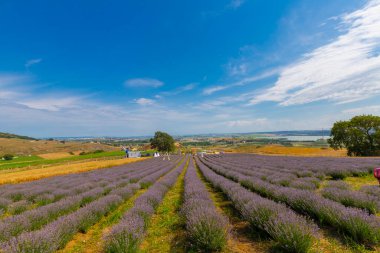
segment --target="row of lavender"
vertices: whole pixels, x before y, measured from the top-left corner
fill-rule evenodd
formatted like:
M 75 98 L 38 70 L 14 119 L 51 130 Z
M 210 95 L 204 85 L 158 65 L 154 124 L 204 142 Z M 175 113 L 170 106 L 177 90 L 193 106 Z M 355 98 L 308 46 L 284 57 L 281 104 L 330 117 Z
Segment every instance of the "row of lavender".
M 255 170 L 260 169 L 263 171 L 268 171 L 273 173 L 274 168 L 278 171 L 295 175 L 297 177 L 314 176 L 312 177 L 325 176 L 323 175 L 330 176 L 336 179 L 341 179 L 348 176 L 358 176 L 372 172 L 373 168 L 380 163 L 380 158 L 344 158 L 322 157 L 298 157 L 276 156 L 269 156 L 246 154 L 231 154 L 227 155 L 218 156 L 218 160 L 223 161 L 223 163 L 232 164 L 236 164 L 245 168 L 249 168 Z
M 380 211 L 380 196 L 376 196 L 376 192 L 376 191 L 365 192 L 364 190 L 369 188 L 365 187 L 360 191 L 352 190 L 350 185 L 343 181 L 329 181 L 325 187 L 321 191 L 322 196 L 326 198 L 330 199 L 343 204 L 343 205 L 348 206 L 360 208 L 366 210 L 371 214 L 375 214 Z M 377 185 L 378 192 L 380 192 L 380 188 Z
M 203 159 L 202 162 L 219 174 L 229 178 L 237 182 L 264 197 L 269 198 L 278 202 L 285 203 L 294 210 L 302 214 L 307 215 L 323 224 L 325 224 L 335 228 L 339 231 L 350 237 L 358 243 L 364 244 L 368 246 L 379 244 L 380 240 L 380 221 L 376 216 L 368 214 L 366 211 L 359 209 L 346 207 L 341 204 L 323 197 L 311 191 L 296 189 L 273 184 L 267 182 L 257 177 L 249 176 L 236 170 L 234 166 L 228 166 L 221 161 L 219 162 Z
M 270 169 L 258 167 L 253 168 L 246 165 L 242 165 L 236 160 L 233 165 L 232 163 L 223 161 L 226 159 L 220 159 L 220 157 L 214 156 L 209 156 L 204 158 L 205 160 L 212 163 L 220 164 L 226 168 L 234 167 L 234 170 L 246 176 L 258 178 L 267 182 L 274 184 L 293 188 L 309 190 L 315 190 L 320 187 L 321 179 L 325 176 L 319 173 L 318 177 L 312 177 L 303 171 L 279 169 L 275 168 Z M 380 211 L 380 196 L 373 196 L 365 191 L 359 192 L 348 189 L 344 189 L 333 190 L 337 187 L 328 187 L 322 191 L 324 197 L 331 199 L 344 205 L 364 209 L 373 214 L 374 214 Z M 257 156 L 250 156 L 253 160 Z M 256 161 L 252 160 L 253 165 Z M 335 182 L 331 182 L 332 185 Z
M 245 175 L 250 176 L 256 177 L 269 182 L 275 184 L 297 188 L 307 189 L 312 190 L 319 188 L 321 179 L 322 179 L 326 176 L 322 173 L 315 173 L 311 171 L 305 170 L 294 170 L 286 168 L 278 168 L 265 166 L 251 166 L 250 164 L 240 163 L 237 155 L 236 160 L 230 161 L 225 158 L 230 156 L 224 155 L 226 156 L 209 156 L 205 157 L 206 160 L 212 162 L 219 162 L 226 166 L 233 166 L 236 170 Z M 251 156 L 252 160 L 252 164 L 255 164 L 255 156 Z
M 156 168 L 152 167 L 148 170 L 132 170 L 123 166 L 116 169 L 112 169 L 118 177 L 113 177 L 109 174 L 113 180 L 110 184 L 95 188 L 87 192 L 74 196 L 64 198 L 59 201 L 25 212 L 20 215 L 11 216 L 1 221 L 0 226 L 1 244 L 1 249 L 5 252 L 53 252 L 61 248 L 78 232 L 85 232 L 87 228 L 94 224 L 102 217 L 133 195 L 136 190 L 140 189 L 142 183 L 153 182 L 173 168 L 177 160 L 170 162 L 164 162 L 157 159 L 154 163 L 156 164 Z M 149 165 L 153 162 L 141 162 Z M 134 183 L 137 180 L 139 184 L 131 183 L 131 179 Z M 127 178 L 122 174 L 128 174 Z M 121 171 L 125 173 L 118 173 Z
M 240 213 L 243 219 L 249 222 L 253 228 L 258 230 L 268 235 L 277 243 L 277 247 L 286 252 L 308 252 L 314 241 L 317 235 L 317 226 L 309 220 L 304 217 L 297 214 L 282 204 L 277 203 L 271 200 L 263 198 L 256 194 L 247 190 L 239 184 L 228 179 L 223 176 L 217 174 L 208 167 L 202 162 L 197 159 L 197 163 L 202 173 L 209 182 L 216 188 L 223 192 L 232 202 L 234 206 Z
M 366 173 L 369 169 L 373 169 L 373 167 L 380 163 L 380 158 L 348 158 L 326 157 L 308 157 L 274 156 L 255 155 L 247 154 L 236 154 L 222 157 L 233 162 L 237 160 L 241 160 L 241 164 L 247 164 L 253 167 L 257 166 L 262 167 L 273 168 L 273 163 L 276 168 L 281 168 L 288 169 L 292 171 L 300 171 L 304 170 L 316 173 L 322 172 L 327 175 L 330 175 L 341 172 L 348 175 L 356 175 L 363 172 Z M 254 163 L 252 164 L 253 159 Z
M 66 197 L 77 195 L 98 187 L 102 187 L 115 183 L 115 179 L 120 179 L 128 181 L 134 181 L 130 174 L 136 171 L 145 172 L 143 171 L 148 171 L 152 168 L 158 169 L 161 166 L 159 160 L 150 159 L 141 163 L 135 163 L 104 170 L 94 171 L 77 174 L 73 174 L 33 181 L 25 183 L 4 185 L 0 186 L 0 219 L 3 214 L 19 214 L 35 206 L 43 206 L 60 200 Z M 136 174 L 137 178 L 140 175 Z
M 144 193 L 136 199 L 135 203 L 133 208 L 125 213 L 121 221 L 117 225 L 113 226 L 110 232 L 104 237 L 104 251 L 110 253 L 137 252 L 140 244 L 144 237 L 145 232 L 150 222 L 150 218 L 154 213 L 156 209 L 163 199 L 168 190 L 174 185 L 178 177 L 185 167 L 187 162 L 183 162 L 180 166 L 165 176 L 159 181 L 152 186 Z
M 184 180 L 184 201 L 182 209 L 186 222 L 186 228 L 188 237 L 192 244 L 192 247 L 198 250 L 209 252 L 221 251 L 225 246 L 227 242 L 228 230 L 228 222 L 227 218 L 218 213 L 204 184 L 197 175 L 194 164 L 193 158 L 191 158 Z

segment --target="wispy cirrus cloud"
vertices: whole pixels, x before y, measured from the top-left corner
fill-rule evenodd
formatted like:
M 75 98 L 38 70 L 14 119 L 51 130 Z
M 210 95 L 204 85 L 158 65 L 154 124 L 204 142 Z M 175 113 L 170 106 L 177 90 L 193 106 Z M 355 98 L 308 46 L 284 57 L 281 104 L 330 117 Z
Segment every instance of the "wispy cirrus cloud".
M 132 79 L 129 79 L 124 82 L 125 85 L 129 87 L 150 87 L 157 88 L 162 86 L 165 84 L 161 81 L 156 79 L 150 78 L 136 78 Z
M 341 22 L 338 28 L 342 33 L 331 42 L 320 47 L 304 55 L 304 57 L 296 62 L 284 68 L 274 86 L 270 87 L 251 99 L 249 104 L 255 104 L 266 101 L 271 101 L 276 102 L 283 106 L 304 104 L 316 101 L 326 100 L 338 103 L 347 103 L 365 99 L 380 94 L 380 0 L 374 0 L 368 2 L 365 6 L 358 10 L 340 17 Z
M 0 98 L 4 100 L 11 100 L 20 97 L 22 97 L 25 92 L 27 88 L 25 88 L 26 84 L 30 84 L 31 82 L 31 77 L 27 75 L 18 73 L 0 73 Z M 20 83 L 23 87 L 20 88 Z
M 48 97 L 44 97 L 40 99 L 29 99 L 18 101 L 18 104 L 26 106 L 31 109 L 43 110 L 56 112 L 61 110 L 72 109 L 76 107 L 83 102 L 81 98 L 77 97 L 59 97 L 55 95 Z
M 26 75 L 17 73 L 0 73 L 0 87 L 10 86 L 14 86 L 14 84 L 24 82 L 30 79 L 30 77 Z
M 219 9 L 210 10 L 204 11 L 201 12 L 202 17 L 207 18 L 214 18 L 224 14 L 227 12 L 232 10 L 233 11 L 238 9 L 247 1 L 245 0 L 231 0 L 231 1 L 226 4 L 225 4 Z
M 183 86 L 181 86 L 171 91 L 166 91 L 159 93 L 156 97 L 160 98 L 164 96 L 172 96 L 177 95 L 184 92 L 192 90 L 199 84 L 197 83 L 190 83 Z
M 0 98 L 4 104 L 5 103 L 27 107 L 31 109 L 50 111 L 59 111 L 64 109 L 73 108 L 83 102 L 84 98 L 89 95 L 83 96 L 75 96 L 68 94 L 65 92 L 48 93 L 40 92 L 41 88 L 41 84 L 36 84 L 33 76 L 27 74 L 17 73 L 2 73 L 0 76 Z
M 25 66 L 27 69 L 33 65 L 40 63 L 42 60 L 41 58 L 36 58 L 38 59 L 32 59 L 28 60 L 25 64 Z
M 203 89 L 203 94 L 205 95 L 210 95 L 216 92 L 228 89 L 235 87 L 247 85 L 255 82 L 256 81 L 262 80 L 273 76 L 279 73 L 280 69 L 278 68 L 274 68 L 276 69 L 271 69 L 257 75 L 246 77 L 239 81 L 228 84 L 223 85 L 219 85 Z

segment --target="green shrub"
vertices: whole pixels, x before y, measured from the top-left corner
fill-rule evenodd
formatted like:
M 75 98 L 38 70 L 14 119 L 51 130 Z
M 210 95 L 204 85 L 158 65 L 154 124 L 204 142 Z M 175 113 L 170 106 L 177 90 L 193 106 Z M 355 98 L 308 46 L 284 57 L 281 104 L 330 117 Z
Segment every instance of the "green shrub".
M 3 157 L 4 160 L 13 160 L 14 156 L 15 155 L 9 154 L 5 154 Z

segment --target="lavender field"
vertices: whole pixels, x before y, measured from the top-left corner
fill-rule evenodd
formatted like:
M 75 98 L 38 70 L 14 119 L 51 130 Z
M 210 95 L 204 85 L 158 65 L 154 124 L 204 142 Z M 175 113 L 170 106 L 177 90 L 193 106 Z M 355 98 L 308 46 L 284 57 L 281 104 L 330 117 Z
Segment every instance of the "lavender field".
M 105 252 L 109 253 L 124 252 L 358 252 L 378 252 L 380 243 L 380 187 L 373 182 L 354 187 L 349 179 L 370 180 L 373 168 L 380 163 L 380 159 L 318 158 L 249 155 L 245 154 L 223 154 L 200 157 L 188 155 L 184 156 L 173 156 L 169 159 L 155 158 L 107 169 L 47 178 L 25 183 L 0 185 L 0 252 Z M 253 238 L 259 234 L 260 240 Z
M 318 237 L 318 229 L 327 228 L 334 233 L 354 245 L 362 247 L 363 250 L 372 250 L 378 252 L 380 240 L 380 220 L 378 216 L 380 209 L 379 185 L 365 186 L 358 190 L 352 189 L 350 185 L 341 179 L 351 177 L 367 177 L 371 175 L 374 167 L 380 163 L 380 159 L 315 158 L 270 156 L 236 154 L 234 155 L 211 155 L 198 159 L 198 164 L 205 177 L 217 188 L 224 192 L 244 219 L 248 221 L 251 225 L 263 231 L 276 241 L 278 247 L 290 252 L 308 252 L 312 247 L 313 243 Z
M 90 172 L 56 177 L 20 184 L 6 185 L 0 187 L 0 209 L 2 214 L 0 221 L 0 243 L 2 252 L 54 252 L 65 247 L 77 232 L 85 233 L 89 227 L 95 224 L 104 216 L 116 208 L 140 189 L 147 188 L 175 167 L 182 158 L 173 156 L 171 160 L 152 159 L 145 161 L 103 170 L 98 170 Z

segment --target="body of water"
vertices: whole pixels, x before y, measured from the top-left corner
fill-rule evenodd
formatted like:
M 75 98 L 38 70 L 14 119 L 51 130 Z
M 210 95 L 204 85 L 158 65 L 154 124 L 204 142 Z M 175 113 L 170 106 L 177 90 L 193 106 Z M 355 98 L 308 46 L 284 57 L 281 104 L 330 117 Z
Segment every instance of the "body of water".
M 298 135 L 290 136 L 285 136 L 278 135 L 274 136 L 260 136 L 260 138 L 276 139 L 285 138 L 289 140 L 290 141 L 316 141 L 323 138 L 326 140 L 330 137 L 328 136 L 305 136 L 301 135 L 297 136 Z

